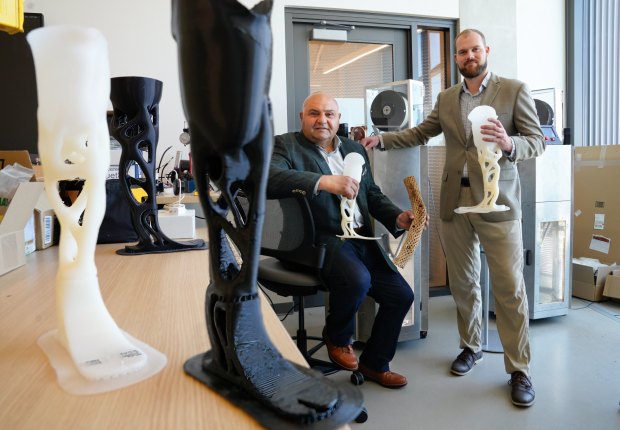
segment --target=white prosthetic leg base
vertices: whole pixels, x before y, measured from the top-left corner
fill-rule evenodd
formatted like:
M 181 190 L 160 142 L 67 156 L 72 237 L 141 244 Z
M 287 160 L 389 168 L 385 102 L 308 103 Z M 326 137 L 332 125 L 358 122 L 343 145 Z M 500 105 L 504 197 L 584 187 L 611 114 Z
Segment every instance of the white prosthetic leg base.
M 63 390 L 70 394 L 77 395 L 91 395 L 115 390 L 138 383 L 154 375 L 163 369 L 167 363 L 167 359 L 164 354 L 124 332 L 120 333 L 125 337 L 126 341 L 132 344 L 134 349 L 139 349 L 145 361 L 144 365 L 138 370 L 119 376 L 94 380 L 85 378 L 80 372 L 67 350 L 60 341 L 58 330 L 53 330 L 39 337 L 37 343 L 47 357 L 52 367 L 55 371 L 58 383 Z
M 107 310 L 101 296 L 96 275 L 85 278 L 75 279 L 57 278 L 57 306 L 60 328 L 41 337 L 38 342 L 50 360 L 57 373 L 59 384 L 67 391 L 74 394 L 91 394 L 112 390 L 138 382 L 160 371 L 166 365 L 166 356 L 123 333 L 118 327 Z
M 477 206 L 463 207 L 455 208 L 454 212 L 458 214 L 473 213 L 485 213 L 507 211 L 510 209 L 508 206 L 502 205 L 475 205 Z

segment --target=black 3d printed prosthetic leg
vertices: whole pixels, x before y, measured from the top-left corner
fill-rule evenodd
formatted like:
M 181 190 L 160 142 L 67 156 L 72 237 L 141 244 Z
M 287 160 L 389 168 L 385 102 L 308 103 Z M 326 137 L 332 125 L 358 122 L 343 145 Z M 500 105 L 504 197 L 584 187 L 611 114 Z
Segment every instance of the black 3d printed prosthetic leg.
M 111 97 L 114 113 L 110 127 L 110 131 L 122 147 L 119 170 L 119 177 L 122 189 L 130 205 L 133 226 L 138 236 L 138 243 L 116 251 L 122 255 L 134 255 L 150 253 L 159 253 L 206 249 L 206 243 L 201 239 L 184 242 L 178 242 L 170 239 L 161 231 L 158 221 L 158 211 L 156 201 L 156 187 L 155 156 L 159 133 L 158 105 L 162 95 L 162 81 L 143 77 L 118 77 L 111 79 Z M 144 201 L 138 201 L 131 192 L 133 186 L 139 186 L 148 195 Z M 141 173 L 140 179 L 129 175 L 129 170 L 137 167 Z
M 257 289 L 257 272 L 265 202 L 266 183 L 273 138 L 268 91 L 271 67 L 271 33 L 269 21 L 272 0 L 265 0 L 249 11 L 235 0 L 172 0 L 173 33 L 178 45 L 181 86 L 184 106 L 190 129 L 194 176 L 209 228 L 211 281 L 206 292 L 206 322 L 212 350 L 187 360 L 185 371 L 209 386 L 248 412 L 267 428 L 297 428 L 302 425 L 312 428 L 336 428 L 356 418 L 362 409 L 362 394 L 356 387 L 338 385 L 316 372 L 286 360 L 272 343 L 264 327 Z M 238 192 L 243 192 L 249 206 L 243 215 L 234 203 Z M 221 190 L 221 198 L 214 202 L 207 193 L 210 180 Z M 239 252 L 240 262 L 235 257 L 232 246 Z M 230 211 L 232 221 L 226 218 Z

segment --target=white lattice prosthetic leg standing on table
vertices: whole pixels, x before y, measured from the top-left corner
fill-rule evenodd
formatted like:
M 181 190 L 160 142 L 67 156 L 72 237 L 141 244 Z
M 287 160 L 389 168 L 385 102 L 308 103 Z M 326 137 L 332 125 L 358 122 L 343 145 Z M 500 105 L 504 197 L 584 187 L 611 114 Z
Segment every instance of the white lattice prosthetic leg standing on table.
M 481 202 L 475 206 L 455 208 L 455 212 L 459 214 L 468 213 L 485 213 L 510 210 L 508 206 L 495 204 L 499 195 L 499 188 L 498 184 L 500 173 L 500 168 L 498 162 L 502 155 L 501 149 L 494 143 L 484 142 L 480 127 L 485 124 L 490 124 L 487 118 L 497 118 L 495 110 L 490 106 L 482 105 L 473 109 L 467 117 L 472 124 L 473 139 L 478 153 L 478 159 L 482 172 L 484 191 L 484 196 Z
M 44 335 L 39 339 L 39 343 L 55 368 L 61 385 L 64 389 L 75 394 L 90 394 L 114 389 L 140 381 L 162 369 L 166 362 L 165 356 L 122 332 L 109 313 L 101 296 L 94 257 L 99 228 L 105 213 L 106 201 L 105 181 L 109 164 L 109 138 L 106 114 L 110 89 L 110 80 L 106 40 L 97 30 L 77 27 L 52 26 L 33 31 L 28 36 L 34 59 L 38 93 L 39 154 L 45 171 L 45 186 L 48 197 L 62 227 L 59 248 L 59 266 L 56 279 L 56 305 L 58 329 Z M 83 189 L 72 206 L 66 206 L 57 192 L 59 181 L 77 179 L 84 180 Z

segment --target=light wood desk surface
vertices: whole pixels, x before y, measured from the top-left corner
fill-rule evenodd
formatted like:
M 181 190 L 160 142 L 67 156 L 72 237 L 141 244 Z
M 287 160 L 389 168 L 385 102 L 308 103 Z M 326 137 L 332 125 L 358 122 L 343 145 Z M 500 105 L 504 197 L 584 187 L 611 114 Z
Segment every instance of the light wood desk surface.
M 165 354 L 169 363 L 161 372 L 142 382 L 116 391 L 90 396 L 74 396 L 63 391 L 57 383 L 55 374 L 36 342 L 41 335 L 57 327 L 55 319 L 54 279 L 57 271 L 57 246 L 27 256 L 26 265 L 0 277 L 0 429 L 251 429 L 260 428 L 256 421 L 208 388 L 184 373 L 182 364 L 190 357 L 209 349 L 204 312 L 205 293 L 209 278 L 208 250 L 136 256 L 120 256 L 114 253 L 122 244 L 98 245 L 96 255 L 101 291 L 107 308 L 121 329 Z M 264 299 L 261 306 L 268 332 L 284 356 L 298 363 L 306 363 L 288 334 Z
M 198 195 L 194 195 L 194 193 L 184 193 L 180 195 L 168 194 L 160 194 L 156 196 L 156 204 L 166 204 L 175 203 L 181 200 L 181 203 L 186 204 L 199 204 L 199 199 Z M 213 196 L 217 196 L 216 194 L 212 194 Z

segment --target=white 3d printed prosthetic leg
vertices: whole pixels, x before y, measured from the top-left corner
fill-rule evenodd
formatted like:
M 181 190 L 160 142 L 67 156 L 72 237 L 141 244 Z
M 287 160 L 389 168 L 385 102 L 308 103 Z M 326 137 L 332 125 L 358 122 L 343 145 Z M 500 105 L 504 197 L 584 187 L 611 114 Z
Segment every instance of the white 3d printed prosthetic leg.
M 105 213 L 106 203 L 105 181 L 109 164 L 109 137 L 106 115 L 110 91 L 110 78 L 106 40 L 97 30 L 68 26 L 51 26 L 33 31 L 27 36 L 34 58 L 38 95 L 39 154 L 45 170 L 45 186 L 47 195 L 62 227 L 59 248 L 59 266 L 56 279 L 56 308 L 58 328 L 42 336 L 38 342 L 56 370 L 60 385 L 67 391 L 76 394 L 90 394 L 119 388 L 142 380 L 161 370 L 166 364 L 166 356 L 121 332 L 109 313 L 101 296 L 94 256 L 99 228 Z M 83 189 L 72 206 L 66 206 L 58 194 L 58 182 L 76 178 L 84 180 Z
M 500 168 L 498 162 L 502 155 L 502 151 L 495 143 L 485 142 L 481 131 L 481 126 L 485 124 L 490 124 L 487 118 L 497 118 L 495 110 L 490 106 L 482 105 L 473 109 L 468 116 L 468 118 L 472 124 L 473 139 L 477 149 L 478 159 L 482 172 L 484 191 L 484 196 L 481 202 L 475 206 L 455 208 L 454 212 L 459 214 L 468 213 L 485 213 L 510 210 L 508 206 L 496 204 L 499 193 L 498 183 L 500 174 Z
M 356 205 L 356 200 L 342 197 L 340 210 L 342 218 L 341 225 L 344 234 L 336 236 L 343 240 L 346 239 L 353 239 L 374 240 L 381 239 L 378 237 L 368 237 L 362 236 L 356 233 L 353 228 L 354 216 L 354 212 Z M 365 164 L 363 156 L 358 153 L 352 152 L 347 154 L 344 160 L 344 165 L 343 176 L 349 176 L 360 183 L 364 164 Z

